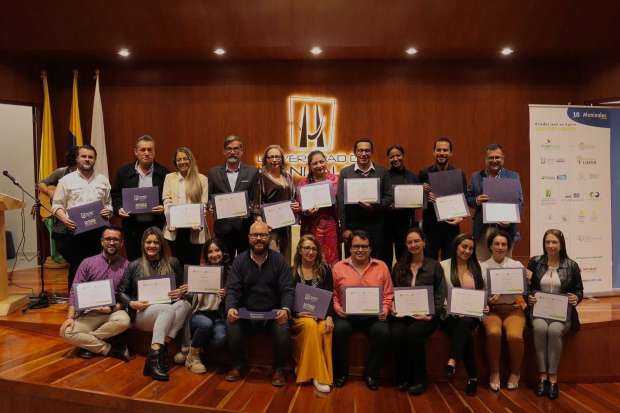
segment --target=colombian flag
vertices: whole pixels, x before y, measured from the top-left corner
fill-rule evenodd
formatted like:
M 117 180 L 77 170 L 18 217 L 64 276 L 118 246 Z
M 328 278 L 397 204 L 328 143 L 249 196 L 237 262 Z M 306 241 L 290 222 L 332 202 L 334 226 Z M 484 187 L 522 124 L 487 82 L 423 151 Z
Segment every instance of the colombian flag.
M 40 155 L 38 176 L 38 180 L 40 181 L 49 175 L 57 168 L 56 152 L 54 138 L 50 99 L 47 78 L 47 74 L 44 70 L 42 73 L 44 100 L 41 141 L 40 146 Z
M 73 90 L 71 110 L 69 132 L 69 138 L 70 144 L 75 146 L 79 146 L 83 145 L 83 140 L 81 128 L 78 99 L 78 71 L 74 70 L 73 86 Z

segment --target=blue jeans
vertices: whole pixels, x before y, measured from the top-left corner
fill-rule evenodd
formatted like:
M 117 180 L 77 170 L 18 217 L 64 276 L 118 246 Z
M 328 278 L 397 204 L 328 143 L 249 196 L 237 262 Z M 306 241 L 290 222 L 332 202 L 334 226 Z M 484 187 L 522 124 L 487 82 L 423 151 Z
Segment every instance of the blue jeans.
M 203 348 L 210 344 L 214 347 L 218 348 L 224 345 L 226 341 L 226 324 L 220 317 L 219 311 L 208 311 L 206 312 L 196 312 L 192 317 L 190 321 L 190 330 L 192 337 L 191 346 L 197 348 Z

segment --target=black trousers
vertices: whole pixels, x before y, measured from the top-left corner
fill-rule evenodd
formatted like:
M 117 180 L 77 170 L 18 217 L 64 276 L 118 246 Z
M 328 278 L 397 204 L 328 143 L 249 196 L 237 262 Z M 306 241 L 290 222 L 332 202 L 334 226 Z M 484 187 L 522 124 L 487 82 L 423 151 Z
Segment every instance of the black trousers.
M 433 225 L 424 226 L 424 231 L 426 238 L 425 256 L 438 260 L 441 251 L 441 260 L 451 258 L 452 243 L 455 237 L 459 234 L 460 230 L 459 226 L 452 225 L 442 222 L 440 222 Z
M 221 241 L 226 251 L 232 259 L 238 254 L 248 249 L 249 247 L 248 239 L 249 225 L 249 220 L 245 219 L 237 225 L 228 225 L 220 224 L 217 220 L 214 226 L 215 237 Z
M 227 322 L 227 336 L 229 349 L 233 360 L 233 367 L 239 369 L 245 369 L 248 363 L 247 358 L 246 337 L 260 331 L 269 331 L 273 338 L 274 370 L 285 368 L 290 354 L 290 340 L 289 323 L 280 325 L 273 320 L 252 320 L 240 319 L 233 323 Z
M 101 252 L 101 238 L 104 228 L 98 228 L 93 230 L 76 235 L 69 232 L 62 234 L 55 234 L 54 238 L 57 242 L 58 249 L 69 265 L 68 280 L 68 288 L 71 289 L 76 272 L 82 260 L 88 257 L 96 255 Z
M 390 323 L 391 331 L 391 337 L 395 351 L 394 350 L 395 364 L 395 380 L 396 384 L 404 383 L 415 384 L 427 384 L 426 355 L 426 343 L 429 336 L 436 330 L 438 323 L 435 318 L 429 321 L 416 320 L 410 317 L 396 318 Z
M 336 378 L 348 375 L 349 367 L 348 355 L 349 351 L 349 339 L 353 331 L 363 331 L 367 333 L 369 337 L 369 348 L 364 376 L 379 378 L 380 371 L 383 364 L 384 355 L 385 351 L 389 344 L 390 332 L 387 321 L 381 321 L 377 317 L 355 316 L 350 316 L 343 318 L 336 316 L 334 323 L 333 341 L 334 353 L 334 377 Z
M 148 228 L 155 226 L 161 229 L 164 227 L 157 222 L 151 221 L 141 222 L 135 221 L 128 224 L 123 225 L 124 237 L 124 243 L 126 256 L 129 261 L 134 261 L 142 256 L 142 239 L 144 231 Z
M 202 244 L 192 244 L 190 241 L 191 233 L 191 229 L 187 228 L 180 228 L 176 230 L 176 236 L 174 241 L 168 241 L 170 246 L 172 255 L 177 258 L 182 266 L 187 265 L 200 265 L 203 246 Z
M 417 223 L 408 217 L 401 217 L 398 219 L 388 219 L 385 226 L 384 235 L 386 252 L 386 257 L 391 258 L 387 268 L 392 268 L 392 250 L 394 250 L 396 261 L 400 260 L 407 250 L 405 238 L 408 230 L 416 225 L 417 228 Z
M 453 358 L 464 363 L 469 378 L 478 378 L 478 371 L 475 357 L 474 340 L 474 333 L 480 323 L 479 319 L 471 317 L 465 317 L 449 316 L 444 322 L 442 327 L 451 340 L 450 353 L 450 358 Z

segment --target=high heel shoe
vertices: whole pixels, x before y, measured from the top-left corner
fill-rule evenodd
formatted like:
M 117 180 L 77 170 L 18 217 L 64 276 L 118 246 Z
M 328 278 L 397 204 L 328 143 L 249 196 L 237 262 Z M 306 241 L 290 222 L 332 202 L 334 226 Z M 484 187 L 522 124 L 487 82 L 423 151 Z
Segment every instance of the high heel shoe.
M 559 387 L 557 382 L 555 383 L 550 383 L 549 385 L 548 398 L 551 400 L 557 399 L 559 396 Z
M 535 394 L 539 397 L 543 397 L 549 393 L 549 381 L 545 379 L 541 380 L 540 379 L 535 390 Z
M 470 396 L 474 396 L 477 392 L 478 379 L 476 378 L 468 378 L 467 383 L 465 391 L 466 395 Z
M 455 375 L 455 365 L 453 365 L 447 364 L 445 367 L 445 374 L 447 378 L 453 378 Z

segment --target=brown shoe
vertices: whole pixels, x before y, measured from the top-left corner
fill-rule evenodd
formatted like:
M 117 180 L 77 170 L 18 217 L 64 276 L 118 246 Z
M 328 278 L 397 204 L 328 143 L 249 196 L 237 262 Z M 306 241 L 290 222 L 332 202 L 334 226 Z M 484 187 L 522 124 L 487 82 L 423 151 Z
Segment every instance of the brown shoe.
M 281 370 L 276 370 L 273 375 L 272 378 L 272 385 L 276 387 L 281 387 L 285 385 L 286 383 L 286 378 L 284 372 Z
M 234 382 L 240 380 L 242 376 L 242 374 L 240 370 L 236 368 L 232 368 L 234 369 L 229 370 L 225 377 L 225 380 L 230 382 Z

